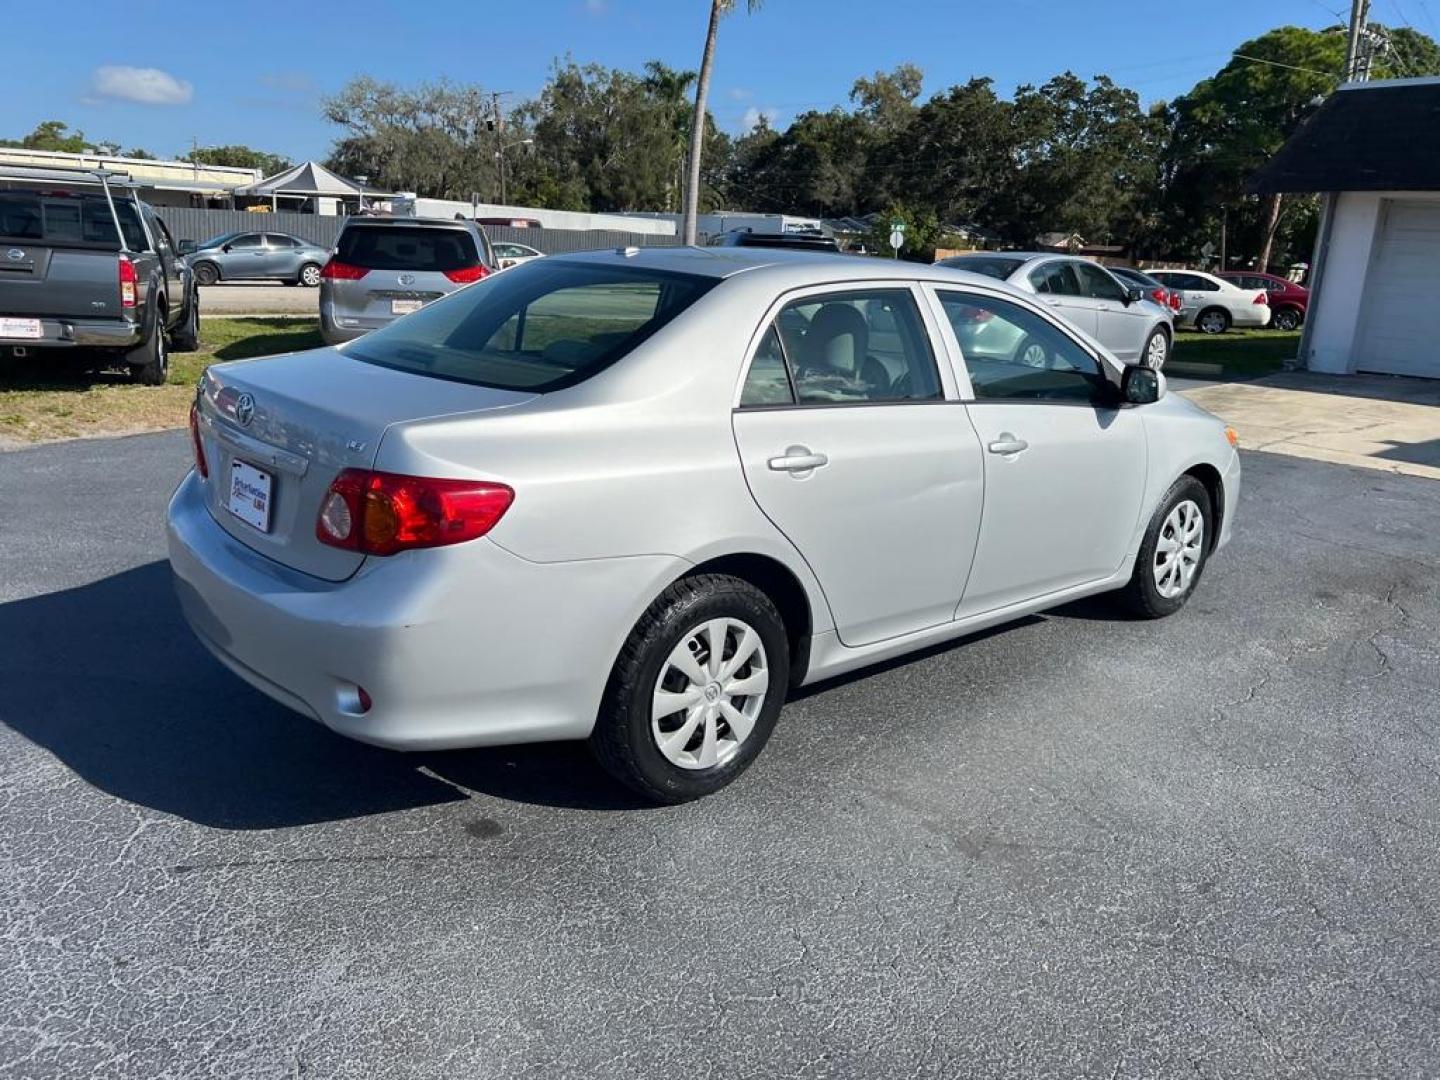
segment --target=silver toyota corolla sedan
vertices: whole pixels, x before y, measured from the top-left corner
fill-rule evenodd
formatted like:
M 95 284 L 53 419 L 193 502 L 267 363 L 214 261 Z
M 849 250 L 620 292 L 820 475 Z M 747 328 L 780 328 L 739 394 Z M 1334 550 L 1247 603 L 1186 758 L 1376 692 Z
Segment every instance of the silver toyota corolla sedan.
M 1144 290 L 1123 282 L 1099 265 L 1084 258 L 1048 253 L 1012 252 L 976 252 L 946 258 L 939 264 L 993 277 L 1036 295 L 1068 322 L 1094 338 L 1123 363 L 1143 363 L 1158 371 L 1169 357 L 1174 335 L 1173 312 L 1148 298 Z
M 708 794 L 737 777 L 764 747 L 789 690 L 1094 593 L 1108 592 L 1145 617 L 1181 609 L 1231 530 L 1241 474 L 1233 436 L 1219 420 L 1166 389 L 1162 373 L 1123 365 L 1034 296 L 987 277 L 905 263 L 755 248 L 629 249 L 541 259 L 484 280 L 339 348 L 215 365 L 204 375 L 191 416 L 195 464 L 169 505 L 169 551 L 183 608 L 198 637 L 234 672 L 275 699 L 345 735 L 391 748 L 426 749 L 588 738 L 605 767 L 649 798 L 673 802 Z

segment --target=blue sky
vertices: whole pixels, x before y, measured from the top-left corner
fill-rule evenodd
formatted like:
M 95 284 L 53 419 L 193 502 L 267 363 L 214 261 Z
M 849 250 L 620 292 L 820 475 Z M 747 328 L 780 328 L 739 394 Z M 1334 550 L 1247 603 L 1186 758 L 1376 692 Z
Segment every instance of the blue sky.
M 442 76 L 515 93 L 510 102 L 536 93 L 557 55 L 637 70 L 651 57 L 681 68 L 697 68 L 709 0 L 431 0 L 269 4 L 85 3 L 85 33 L 56 33 L 55 11 L 47 5 L 14 0 L 6 5 L 6 91 L 0 99 L 0 136 L 19 137 L 44 118 L 64 119 L 91 136 L 174 156 L 196 137 L 203 144 L 244 143 L 299 159 L 324 156 L 336 132 L 320 116 L 319 99 L 359 73 L 404 83 Z M 926 72 L 926 94 L 973 76 L 992 76 L 1003 92 L 1069 68 L 1085 76 L 1106 72 L 1150 101 L 1174 96 L 1219 67 L 1238 43 L 1285 22 L 1319 28 L 1336 23 L 1345 0 L 991 0 L 767 0 L 757 14 L 745 15 L 742 7 L 722 27 L 711 106 L 722 127 L 737 132 L 758 109 L 775 114 L 781 126 L 797 112 L 845 103 L 853 78 L 911 60 Z M 1406 0 L 1406 13 L 1434 35 L 1440 0 Z M 1371 18 L 1401 25 L 1393 0 L 1376 0 Z

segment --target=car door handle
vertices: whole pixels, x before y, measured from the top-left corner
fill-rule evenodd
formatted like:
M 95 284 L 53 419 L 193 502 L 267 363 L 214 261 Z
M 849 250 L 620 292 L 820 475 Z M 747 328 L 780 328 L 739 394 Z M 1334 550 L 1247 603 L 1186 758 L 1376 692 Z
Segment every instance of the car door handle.
M 1007 432 L 1002 432 L 998 439 L 989 443 L 988 448 L 989 452 L 1002 455 L 1014 455 L 1028 449 L 1028 442 Z
M 807 472 L 826 465 L 829 457 L 822 453 L 813 453 L 805 446 L 790 446 L 784 455 L 768 459 L 767 465 L 773 471 Z

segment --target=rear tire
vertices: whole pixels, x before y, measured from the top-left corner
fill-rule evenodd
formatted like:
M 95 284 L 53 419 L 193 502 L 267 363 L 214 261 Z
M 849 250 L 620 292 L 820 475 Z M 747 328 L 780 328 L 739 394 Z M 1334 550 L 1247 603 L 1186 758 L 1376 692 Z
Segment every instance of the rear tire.
M 679 803 L 712 794 L 736 779 L 760 753 L 773 730 L 789 685 L 789 648 L 783 620 L 770 598 L 746 581 L 726 575 L 701 575 L 680 580 L 665 590 L 640 618 L 615 661 L 589 743 L 600 764 L 616 779 L 647 799 L 659 803 Z M 663 694 L 672 705 L 668 712 L 658 702 Z
M 145 342 L 128 352 L 125 359 L 130 369 L 132 381 L 140 385 L 155 386 L 163 385 L 167 381 L 169 372 L 169 355 L 163 327 L 164 310 L 157 310 L 150 333 Z
M 1203 310 L 1196 316 L 1195 325 L 1200 332 L 1213 335 L 1226 332 L 1232 323 L 1229 313 L 1222 308 L 1208 308 Z
M 1271 325 L 1274 330 L 1290 332 L 1300 327 L 1302 321 L 1302 315 L 1298 309 L 1291 307 L 1285 307 L 1275 311 Z
M 1130 582 L 1116 594 L 1117 600 L 1132 613 L 1143 618 L 1161 618 L 1172 614 L 1185 605 L 1200 580 L 1208 557 L 1215 514 L 1208 491 L 1198 479 L 1186 474 L 1173 483 L 1150 520 L 1138 554 Z
M 201 262 L 192 267 L 197 285 L 202 286 L 213 285 L 219 281 L 221 276 L 219 269 L 213 263 Z
M 186 309 L 186 315 L 180 326 L 172 333 L 172 349 L 179 352 L 194 352 L 200 348 L 200 339 L 198 305 L 198 291 L 192 291 Z
M 301 268 L 297 277 L 296 284 L 311 288 L 318 287 L 321 281 L 321 267 L 313 263 L 306 263 Z

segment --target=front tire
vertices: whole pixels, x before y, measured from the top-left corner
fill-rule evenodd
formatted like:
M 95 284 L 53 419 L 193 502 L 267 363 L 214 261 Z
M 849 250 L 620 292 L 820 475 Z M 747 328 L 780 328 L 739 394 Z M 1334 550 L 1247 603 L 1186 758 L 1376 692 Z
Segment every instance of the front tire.
M 1198 314 L 1195 321 L 1196 328 L 1203 333 L 1212 335 L 1224 333 L 1229 329 L 1231 323 L 1230 314 L 1221 308 L 1208 308 Z
M 1120 602 L 1133 613 L 1144 618 L 1161 618 L 1172 614 L 1184 606 L 1200 580 L 1211 546 L 1214 512 L 1208 490 L 1194 476 L 1184 475 L 1172 485 L 1152 517 L 1140 548 L 1130 582 L 1119 594 Z
M 1168 359 L 1170 350 L 1170 339 L 1164 330 L 1156 328 L 1148 338 L 1142 354 L 1145 364 L 1156 371 L 1160 371 Z
M 209 286 L 218 282 L 221 276 L 218 268 L 213 263 L 205 262 L 199 262 L 193 268 L 194 276 L 198 286 Z
M 652 802 L 679 803 L 712 794 L 736 779 L 760 753 L 773 730 L 789 684 L 789 648 L 783 620 L 770 598 L 746 581 L 726 575 L 702 575 L 682 579 L 665 590 L 640 617 L 615 662 L 589 744 L 600 763 L 616 779 Z

